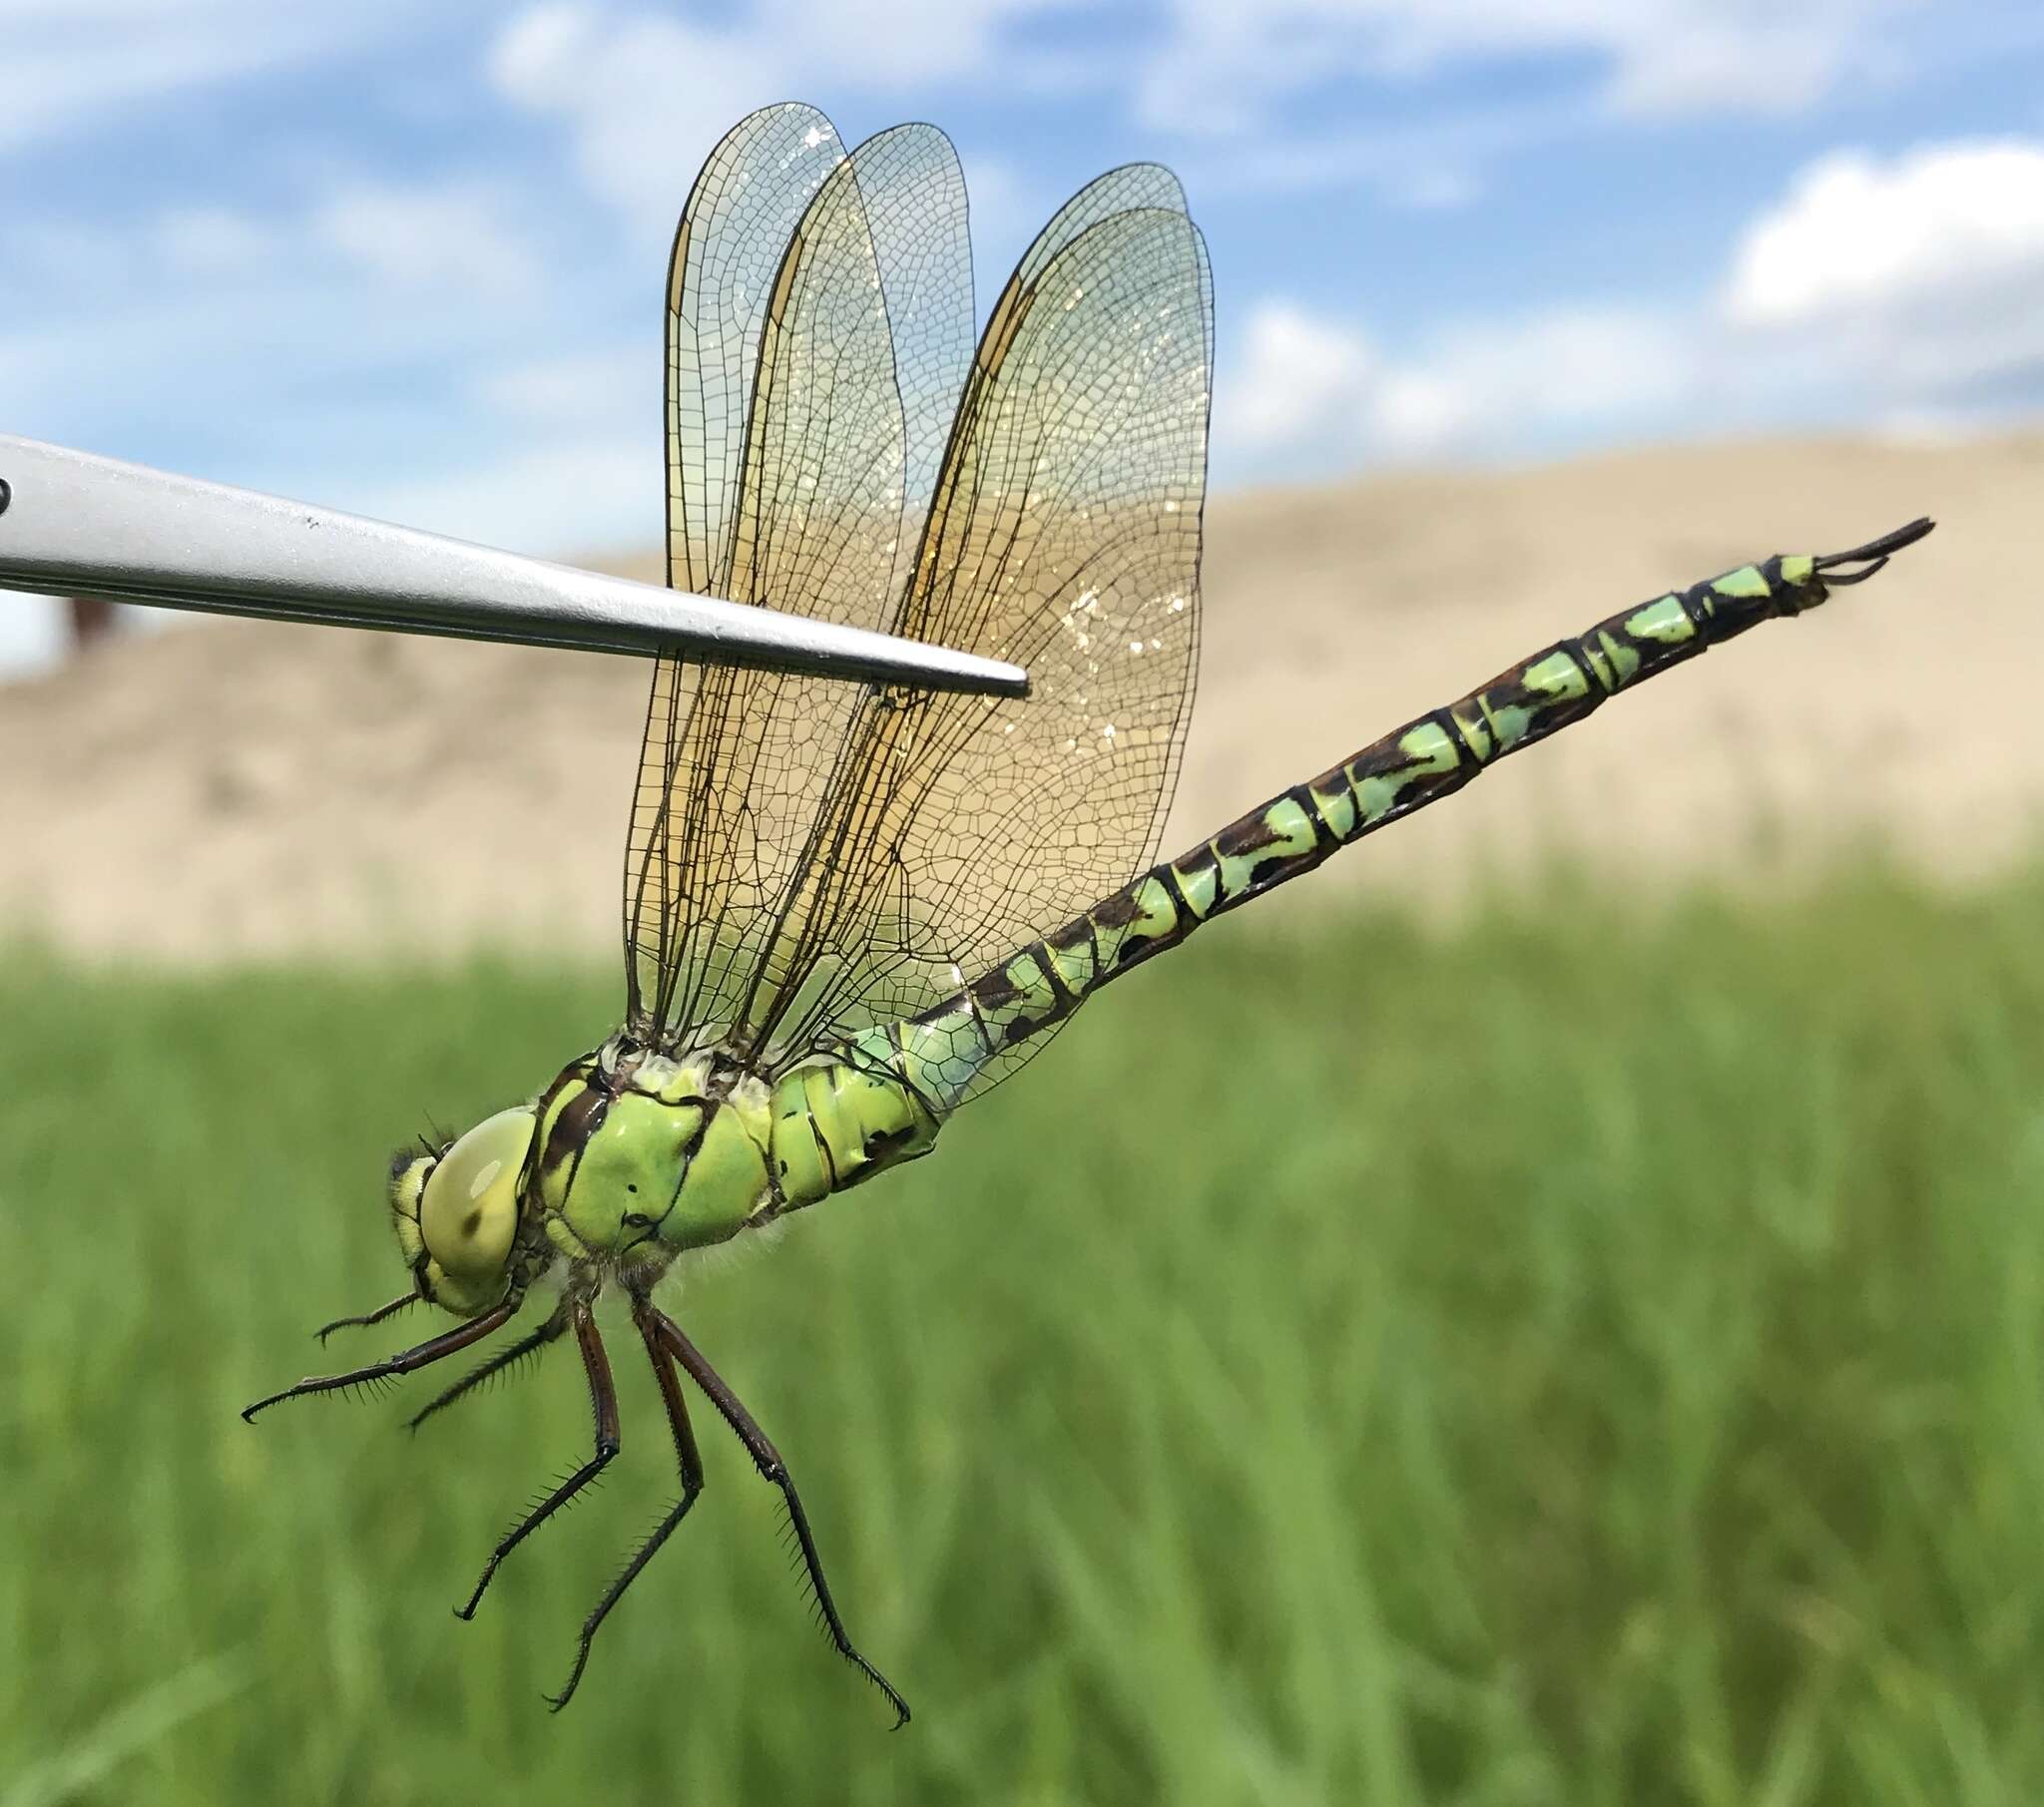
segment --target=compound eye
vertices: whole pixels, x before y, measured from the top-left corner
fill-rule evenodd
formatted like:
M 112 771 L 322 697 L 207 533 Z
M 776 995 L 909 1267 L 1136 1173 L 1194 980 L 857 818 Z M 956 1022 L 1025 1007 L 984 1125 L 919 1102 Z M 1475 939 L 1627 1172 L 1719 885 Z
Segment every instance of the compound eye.
M 427 1176 L 420 1203 L 420 1226 L 427 1250 L 446 1274 L 479 1280 L 502 1270 L 509 1254 L 518 1221 L 517 1183 L 535 1129 L 535 1115 L 528 1107 L 503 1111 L 473 1128 L 457 1140 Z

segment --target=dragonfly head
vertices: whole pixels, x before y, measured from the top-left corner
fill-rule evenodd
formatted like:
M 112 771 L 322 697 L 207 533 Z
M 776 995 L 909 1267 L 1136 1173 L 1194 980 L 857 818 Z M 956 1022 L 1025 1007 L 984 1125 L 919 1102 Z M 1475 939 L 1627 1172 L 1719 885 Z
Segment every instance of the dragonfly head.
M 495 1114 L 437 1152 L 401 1151 L 392 1161 L 389 1193 L 397 1239 L 425 1297 L 462 1317 L 473 1317 L 499 1303 L 509 1283 L 521 1214 L 521 1178 L 534 1133 L 535 1114 L 528 1105 Z

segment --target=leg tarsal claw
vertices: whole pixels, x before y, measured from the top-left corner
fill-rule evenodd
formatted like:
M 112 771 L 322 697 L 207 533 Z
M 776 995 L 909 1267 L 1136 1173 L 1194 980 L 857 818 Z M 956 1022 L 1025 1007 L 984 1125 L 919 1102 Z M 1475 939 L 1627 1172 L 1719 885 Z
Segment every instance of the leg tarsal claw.
M 368 1313 L 340 1318 L 323 1325 L 314 1334 L 322 1346 L 332 1334 L 341 1329 L 371 1327 L 380 1323 L 421 1301 L 421 1295 L 415 1290 L 387 1302 Z

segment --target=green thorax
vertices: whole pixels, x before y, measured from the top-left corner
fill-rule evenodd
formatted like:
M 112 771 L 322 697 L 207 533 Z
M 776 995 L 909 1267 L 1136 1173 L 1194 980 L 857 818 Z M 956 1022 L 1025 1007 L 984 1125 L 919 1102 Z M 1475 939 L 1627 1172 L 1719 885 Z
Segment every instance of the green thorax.
M 538 1102 L 539 1126 L 525 1182 L 551 1244 L 574 1260 L 608 1260 L 622 1273 L 664 1269 L 682 1250 L 718 1243 L 844 1188 L 932 1147 L 938 1123 L 912 1090 L 888 1072 L 874 1070 L 855 1050 L 810 1059 L 767 1080 L 714 1048 L 677 1058 L 640 1048 L 621 1035 L 567 1067 Z

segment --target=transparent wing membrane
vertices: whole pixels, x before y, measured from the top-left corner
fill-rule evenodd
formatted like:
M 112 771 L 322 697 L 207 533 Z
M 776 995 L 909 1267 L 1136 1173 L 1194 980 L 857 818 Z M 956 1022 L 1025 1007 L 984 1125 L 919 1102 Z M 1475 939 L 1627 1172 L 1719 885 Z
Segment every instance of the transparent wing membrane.
M 1018 701 L 837 684 L 761 673 L 704 673 L 687 699 L 674 674 L 657 676 L 627 877 L 635 1033 L 673 1047 L 724 1041 L 767 1067 L 919 1009 L 1127 878 L 1151 858 L 1176 772 L 1197 655 L 1199 554 L 1212 330 L 1207 258 L 1174 178 L 1151 165 L 1113 171 L 1067 203 L 1019 264 L 974 351 L 963 186 L 948 143 L 926 126 L 880 134 L 822 175 L 801 207 L 787 207 L 806 168 L 786 151 L 819 129 L 805 110 L 778 110 L 743 124 L 712 160 L 681 228 L 669 331 L 675 583 L 1025 663 L 1034 693 Z M 763 256 L 708 261 L 697 247 L 732 226 L 746 157 L 769 159 L 768 203 L 792 215 L 756 303 Z M 727 357 L 734 339 L 754 346 L 752 382 Z
M 844 157 L 843 148 L 831 123 L 814 109 L 794 104 L 758 111 L 733 128 L 709 159 L 691 192 L 670 263 L 667 335 L 670 553 L 676 585 L 727 585 L 742 454 L 768 294 L 792 233 L 816 192 Z
M 970 282 L 962 181 L 949 143 L 931 127 L 909 126 L 878 136 L 825 174 L 766 270 L 727 550 L 713 592 L 867 628 L 890 624 L 927 497 L 908 490 L 911 449 L 888 301 L 915 309 L 915 331 L 901 338 L 916 400 L 917 453 L 927 473 L 950 406 L 932 399 L 939 384 L 953 387 L 970 341 Z M 657 682 L 627 878 L 633 914 L 634 1015 L 658 1041 L 755 1041 L 752 1030 L 778 1017 L 781 987 L 795 977 L 782 951 L 793 915 L 813 900 L 803 883 L 813 829 L 865 693 L 855 686 L 775 673 L 720 671 L 698 675 L 690 708 L 664 710 Z M 685 493 L 693 450 L 678 432 L 670 451 Z M 896 272 L 883 282 L 874 224 Z M 677 334 L 691 329 L 686 301 L 669 315 Z
M 1017 702 L 919 695 L 883 719 L 846 817 L 859 827 L 836 877 L 840 912 L 868 911 L 867 945 L 887 960 L 856 1001 L 875 1020 L 910 1014 L 1114 889 L 1152 858 L 1177 771 L 1196 665 L 1208 375 L 1207 272 L 1201 242 L 1183 213 L 1146 210 L 1109 215 L 1005 292 L 989 324 L 933 513 L 903 631 L 935 642 L 1004 652 L 1031 672 L 1032 696 Z
M 712 152 L 694 186 L 679 226 L 670 265 L 666 323 L 669 571 L 673 587 L 698 594 L 728 596 L 740 470 L 768 293 L 791 234 L 817 189 L 844 156 L 841 142 L 827 118 L 806 105 L 790 104 L 759 110 L 736 125 Z M 686 957 L 682 937 L 702 906 L 689 887 L 708 875 L 691 873 L 679 854 L 674 788 L 683 725 L 691 713 L 697 669 L 665 658 L 656 664 L 627 854 L 625 904 L 630 1010 L 634 1019 L 658 1010 L 665 975 Z

